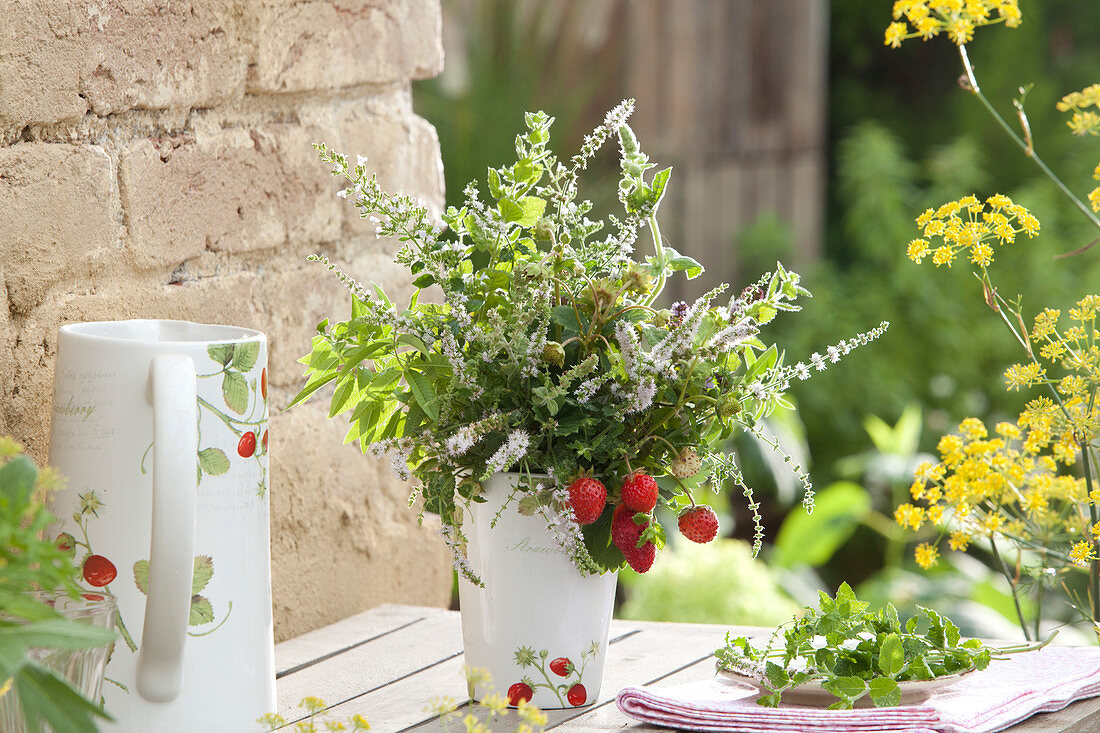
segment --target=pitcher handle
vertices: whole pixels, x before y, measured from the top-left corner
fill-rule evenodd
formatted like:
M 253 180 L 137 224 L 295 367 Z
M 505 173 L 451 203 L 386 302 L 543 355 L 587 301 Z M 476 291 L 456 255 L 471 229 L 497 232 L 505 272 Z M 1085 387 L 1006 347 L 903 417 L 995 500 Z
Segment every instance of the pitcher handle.
M 151 370 L 154 420 L 152 529 L 147 596 L 142 637 L 137 664 L 136 686 L 143 698 L 156 702 L 167 702 L 177 698 L 181 688 L 183 656 L 191 605 L 197 484 L 197 456 L 198 450 L 196 378 L 194 364 L 188 356 L 180 354 L 160 354 L 153 359 Z

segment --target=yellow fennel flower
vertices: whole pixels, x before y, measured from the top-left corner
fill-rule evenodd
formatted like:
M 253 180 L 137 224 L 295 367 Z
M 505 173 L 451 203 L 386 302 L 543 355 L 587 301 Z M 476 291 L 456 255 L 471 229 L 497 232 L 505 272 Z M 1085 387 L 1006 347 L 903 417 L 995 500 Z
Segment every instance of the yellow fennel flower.
M 1081 566 L 1087 566 L 1095 557 L 1093 550 L 1093 544 L 1087 541 L 1083 540 L 1075 543 L 1072 547 L 1069 553 L 1070 560 L 1075 564 Z
M 920 543 L 915 549 L 915 561 L 921 568 L 926 570 L 937 564 L 939 553 L 938 549 L 934 546 L 927 543 Z
M 958 429 L 967 439 L 972 441 L 982 439 L 988 436 L 987 430 L 983 422 L 979 418 L 970 417 L 963 420 L 959 425 Z
M 907 33 L 907 27 L 905 23 L 899 22 L 893 22 L 886 28 L 884 44 L 896 48 L 900 47 L 902 41 L 905 37 Z
M 957 551 L 964 551 L 968 548 L 970 541 L 970 536 L 966 533 L 960 530 L 951 533 L 948 543 L 951 549 Z
M 915 531 L 921 528 L 924 521 L 924 510 L 909 503 L 898 505 L 894 513 L 895 522 L 902 528 Z
M 915 263 L 920 264 L 929 251 L 927 241 L 923 239 L 914 239 L 909 245 L 907 253 L 908 257 Z
M 1018 390 L 1023 387 L 1029 387 L 1039 383 L 1045 376 L 1045 371 L 1038 363 L 1033 362 L 1026 364 L 1015 364 L 1008 368 L 1004 375 L 1006 384 L 1008 389 L 1014 391 Z

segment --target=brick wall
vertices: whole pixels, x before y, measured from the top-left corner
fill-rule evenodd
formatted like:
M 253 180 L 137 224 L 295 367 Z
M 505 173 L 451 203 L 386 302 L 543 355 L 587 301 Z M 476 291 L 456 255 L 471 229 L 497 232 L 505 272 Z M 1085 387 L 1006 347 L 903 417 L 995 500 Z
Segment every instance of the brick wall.
M 297 357 L 306 351 L 317 320 L 347 310 L 347 294 L 325 270 L 304 260 L 310 252 L 323 252 L 358 277 L 378 280 L 398 294 L 408 287 L 390 261 L 394 245 L 376 239 L 350 207 L 333 195 L 339 186 L 310 147 L 316 140 L 369 160 L 385 187 L 403 189 L 442 206 L 442 173 L 435 130 L 411 110 L 410 80 L 436 75 L 442 67 L 439 0 L 0 0 L 0 288 L 8 306 L 0 309 L 0 434 L 12 433 L 40 460 L 46 456 L 57 327 L 75 321 L 149 317 L 233 324 L 257 328 L 269 334 L 272 405 L 285 405 L 301 383 Z M 420 527 L 406 505 L 408 487 L 393 480 L 387 469 L 342 443 L 343 428 L 326 420 L 320 402 L 271 415 L 272 555 L 277 638 L 285 638 L 383 602 L 446 604 L 451 584 L 449 557 L 429 526 Z

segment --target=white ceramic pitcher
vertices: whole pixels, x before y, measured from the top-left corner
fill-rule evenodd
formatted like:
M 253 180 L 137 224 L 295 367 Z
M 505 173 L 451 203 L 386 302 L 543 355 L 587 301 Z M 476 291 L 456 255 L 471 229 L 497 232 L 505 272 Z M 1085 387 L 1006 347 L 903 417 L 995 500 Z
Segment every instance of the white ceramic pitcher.
M 103 692 L 106 709 L 117 721 L 102 728 L 119 733 L 239 733 L 266 729 L 255 720 L 276 708 L 270 580 L 267 432 L 266 338 L 260 331 L 158 319 L 64 325 L 59 332 L 49 460 L 69 481 L 54 501 L 54 514 L 63 519 L 57 542 L 71 550 L 82 569 L 81 585 L 88 596 L 107 594 L 117 597 L 120 639 L 108 664 Z

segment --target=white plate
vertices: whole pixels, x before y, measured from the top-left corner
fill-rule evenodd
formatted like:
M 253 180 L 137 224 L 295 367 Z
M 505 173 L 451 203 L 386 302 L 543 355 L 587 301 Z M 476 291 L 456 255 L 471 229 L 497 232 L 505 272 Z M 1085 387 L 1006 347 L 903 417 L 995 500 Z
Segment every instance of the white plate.
M 952 684 L 975 670 L 971 669 L 965 672 L 940 677 L 930 680 L 899 681 L 898 686 L 901 692 L 901 700 L 899 705 L 915 705 L 928 699 L 934 691 Z M 814 707 L 827 707 L 839 699 L 822 687 L 820 683 L 812 682 L 788 690 L 783 693 L 782 702 L 786 704 Z M 769 690 L 754 676 L 737 670 L 719 669 L 718 674 L 754 689 L 759 694 L 771 694 Z M 873 707 L 873 703 L 868 695 L 854 703 L 857 708 Z

